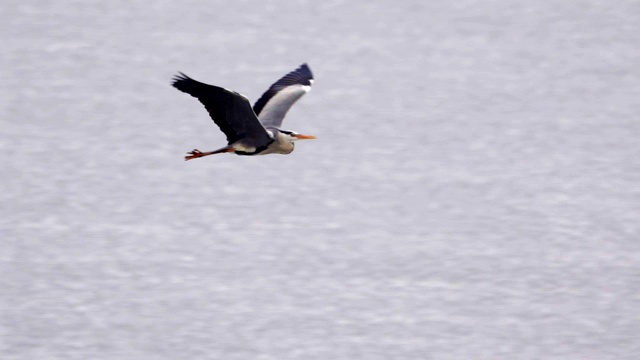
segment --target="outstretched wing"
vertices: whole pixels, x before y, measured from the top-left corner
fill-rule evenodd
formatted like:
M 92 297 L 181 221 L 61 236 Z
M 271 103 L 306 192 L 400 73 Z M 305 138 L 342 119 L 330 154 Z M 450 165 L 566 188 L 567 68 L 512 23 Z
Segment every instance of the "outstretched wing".
M 267 128 L 272 127 L 279 128 L 281 125 L 286 114 L 293 104 L 305 94 L 309 91 L 313 82 L 313 75 L 306 62 L 293 71 L 285 75 L 271 86 L 254 105 L 253 109 L 262 124 Z
M 252 139 L 256 146 L 264 145 L 268 144 L 271 140 L 266 130 L 255 115 L 247 98 L 235 92 L 219 87 L 202 83 L 192 79 L 183 73 L 180 73 L 174 77 L 172 85 L 179 90 L 188 94 L 196 98 L 204 105 L 213 121 L 218 125 L 220 129 L 226 136 L 228 143 L 231 144 L 241 139 Z

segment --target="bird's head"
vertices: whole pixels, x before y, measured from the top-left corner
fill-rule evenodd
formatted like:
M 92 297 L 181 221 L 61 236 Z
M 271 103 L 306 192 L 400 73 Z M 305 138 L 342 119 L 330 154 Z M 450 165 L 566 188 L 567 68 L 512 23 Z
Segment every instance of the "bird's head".
M 311 135 L 306 135 L 297 133 L 293 131 L 282 130 L 278 130 L 284 138 L 289 141 L 292 142 L 299 140 L 314 139 L 316 139 L 316 137 Z

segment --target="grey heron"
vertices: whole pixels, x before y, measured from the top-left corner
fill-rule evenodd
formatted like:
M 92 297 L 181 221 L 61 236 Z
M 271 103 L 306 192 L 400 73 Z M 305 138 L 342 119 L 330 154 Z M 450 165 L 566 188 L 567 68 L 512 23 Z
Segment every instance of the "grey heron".
M 313 82 L 313 74 L 306 63 L 277 80 L 259 99 L 252 108 L 248 99 L 237 92 L 220 87 L 207 84 L 194 80 L 182 73 L 174 77 L 172 85 L 179 90 L 197 98 L 204 106 L 215 123 L 226 136 L 228 145 L 219 149 L 205 152 L 195 149 L 185 156 L 185 161 L 205 156 L 221 153 L 234 153 L 238 155 L 289 154 L 294 150 L 294 141 L 305 139 L 315 139 L 315 136 L 299 134 L 293 131 L 284 130 L 280 128 L 286 114 L 293 104 L 309 91 Z

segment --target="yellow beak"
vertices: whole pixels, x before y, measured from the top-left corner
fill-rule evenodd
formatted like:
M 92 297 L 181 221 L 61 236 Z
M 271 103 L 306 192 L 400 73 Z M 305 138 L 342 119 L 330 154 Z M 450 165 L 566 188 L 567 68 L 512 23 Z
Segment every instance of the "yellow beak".
M 311 135 L 298 134 L 294 136 L 297 138 L 300 139 L 316 139 L 316 137 Z

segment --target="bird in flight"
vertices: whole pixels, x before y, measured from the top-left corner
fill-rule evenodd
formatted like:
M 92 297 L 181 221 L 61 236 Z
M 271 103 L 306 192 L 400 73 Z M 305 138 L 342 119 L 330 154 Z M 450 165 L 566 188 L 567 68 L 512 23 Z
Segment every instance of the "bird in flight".
M 215 123 L 226 136 L 228 145 L 217 150 L 204 152 L 196 149 L 188 153 L 184 160 L 189 160 L 205 156 L 221 153 L 233 153 L 240 155 L 289 154 L 294 150 L 294 141 L 305 139 L 315 139 L 315 136 L 299 134 L 293 131 L 284 130 L 280 128 L 286 114 L 293 104 L 309 91 L 313 82 L 313 75 L 307 64 L 302 65 L 285 75 L 273 84 L 260 98 L 252 108 L 248 99 L 237 92 L 220 87 L 207 84 L 194 80 L 182 73 L 174 77 L 172 85 L 179 90 L 197 98 L 204 106 Z

